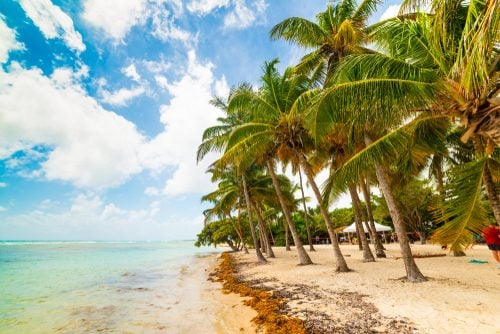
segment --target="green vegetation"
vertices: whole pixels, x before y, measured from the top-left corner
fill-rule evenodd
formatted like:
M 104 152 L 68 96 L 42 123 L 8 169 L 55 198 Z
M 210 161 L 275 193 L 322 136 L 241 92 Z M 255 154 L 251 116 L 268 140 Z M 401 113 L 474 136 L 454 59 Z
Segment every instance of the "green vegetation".
M 219 190 L 203 199 L 214 204 L 207 219 L 218 217 L 219 224 L 208 223 L 199 237 L 199 244 L 218 243 L 224 241 L 253 245 L 259 261 L 266 262 L 263 252 L 273 257 L 272 245 L 288 245 L 289 232 L 297 249 L 300 265 L 312 263 L 302 244 L 316 236 L 329 237 L 332 242 L 337 271 L 349 271 L 334 230 L 355 220 L 358 229 L 363 229 L 361 221 L 370 221 L 370 233 L 378 257 L 386 256 L 373 231 L 373 219 L 390 223 L 397 233 L 408 280 L 415 282 L 425 281 L 412 256 L 407 232 L 419 232 L 422 240 L 446 245 L 457 254 L 463 252 L 490 219 L 500 222 L 500 95 L 499 54 L 500 14 L 494 1 L 404 1 L 398 16 L 367 27 L 368 18 L 375 12 L 379 0 L 364 0 L 359 5 L 350 0 L 327 6 L 314 23 L 301 18 L 289 18 L 278 24 L 271 31 L 272 38 L 285 40 L 310 50 L 296 66 L 287 68 L 281 73 L 277 68 L 278 59 L 265 63 L 259 87 L 243 84 L 233 89 L 228 97 L 216 97 L 213 102 L 226 114 L 217 124 L 205 131 L 198 153 L 198 161 L 211 151 L 221 154 L 209 171 Z M 297 194 L 290 180 L 276 173 L 277 166 L 291 166 L 294 173 L 302 172 L 320 205 L 307 209 L 295 198 Z M 330 203 L 348 190 L 353 202 L 353 209 L 328 210 Z M 375 261 L 364 233 L 359 233 L 365 261 Z M 323 169 L 329 169 L 329 178 L 320 191 L 314 177 Z M 370 194 L 369 186 L 378 186 L 383 197 L 376 198 Z M 429 8 L 428 12 L 418 11 L 420 5 Z M 247 230 L 251 231 L 251 240 L 247 240 Z M 227 218 L 237 212 L 237 219 Z

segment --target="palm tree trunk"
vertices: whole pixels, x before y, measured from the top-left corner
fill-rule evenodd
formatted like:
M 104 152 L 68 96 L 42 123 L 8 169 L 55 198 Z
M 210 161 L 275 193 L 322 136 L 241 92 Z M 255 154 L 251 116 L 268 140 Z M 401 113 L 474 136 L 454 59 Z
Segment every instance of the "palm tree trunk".
M 305 250 L 299 237 L 298 233 L 292 220 L 291 214 L 289 208 L 288 208 L 277 177 L 275 173 L 273 164 L 271 160 L 267 160 L 267 166 L 276 192 L 290 231 L 299 256 L 299 261 L 301 265 L 306 265 L 313 264 L 309 256 Z
M 308 220 L 308 216 L 305 198 L 303 187 L 302 173 L 301 172 L 300 168 L 298 169 L 300 186 L 301 191 L 303 208 L 304 212 L 304 217 L 306 229 L 309 245 L 310 251 L 315 251 L 313 244 Z
M 372 234 L 372 238 L 374 241 L 376 257 L 381 258 L 386 258 L 386 255 L 384 251 L 384 248 L 380 239 L 378 236 L 375 225 L 372 208 L 371 202 L 371 198 L 370 193 L 368 189 L 369 179 L 367 176 L 366 178 L 361 180 L 361 187 L 365 201 L 368 220 L 370 225 L 370 229 Z
M 362 208 L 358 194 L 355 185 L 351 184 L 349 186 L 349 190 L 351 197 L 355 215 L 355 223 L 359 232 L 358 237 L 361 241 L 363 253 L 363 262 L 375 262 L 375 259 L 372 253 L 368 243 L 362 222 Z
M 363 250 L 363 246 L 360 238 L 360 231 L 359 227 L 356 223 L 356 218 L 355 221 L 356 236 L 356 240 L 358 245 L 358 249 L 361 251 Z
M 245 254 L 249 254 L 248 250 L 245 244 L 242 232 L 233 220 L 230 213 L 229 214 L 229 218 L 238 236 L 239 237 L 242 244 L 243 249 L 245 253 Z M 225 215 L 224 218 L 225 219 L 226 219 Z
M 397 234 L 406 271 L 406 276 L 409 281 L 414 282 L 423 282 L 427 280 L 420 271 L 415 262 L 411 250 L 410 245 L 405 226 L 390 184 L 388 174 L 385 167 L 381 163 L 376 163 L 375 168 L 378 181 L 388 206 L 395 229 Z M 372 143 L 371 139 L 365 135 L 365 142 L 367 146 Z
M 267 262 L 267 261 L 260 250 L 259 245 L 256 234 L 255 228 L 253 224 L 250 200 L 247 186 L 246 181 L 244 176 L 242 176 L 242 180 L 243 184 L 245 200 L 247 208 L 250 227 L 255 250 L 256 252 L 257 258 L 259 263 L 263 263 Z
M 271 245 L 267 232 L 266 226 L 261 213 L 259 209 L 253 201 L 252 205 L 257 215 L 258 223 L 261 230 L 263 243 L 265 246 L 266 254 L 268 258 L 275 258 L 275 255 L 271 246 Z
M 283 224 L 284 224 L 285 234 L 285 247 L 286 251 L 291 251 L 289 239 L 289 230 L 288 225 L 286 221 L 286 219 L 284 219 Z
M 340 248 L 331 220 L 327 211 L 323 203 L 321 195 L 319 190 L 314 179 L 312 171 L 310 166 L 303 155 L 300 153 L 299 157 L 301 165 L 306 175 L 307 179 L 313 190 L 317 199 L 320 210 L 327 228 L 330 239 L 331 239 L 336 263 L 336 271 L 341 272 L 345 272 L 350 271 L 340 249 Z
M 500 224 L 500 201 L 499 196 L 496 191 L 495 184 L 493 180 L 488 164 L 487 166 L 486 164 L 485 169 L 483 176 L 483 182 L 485 183 L 487 191 L 487 196 L 492 208 L 493 213 L 497 224 Z

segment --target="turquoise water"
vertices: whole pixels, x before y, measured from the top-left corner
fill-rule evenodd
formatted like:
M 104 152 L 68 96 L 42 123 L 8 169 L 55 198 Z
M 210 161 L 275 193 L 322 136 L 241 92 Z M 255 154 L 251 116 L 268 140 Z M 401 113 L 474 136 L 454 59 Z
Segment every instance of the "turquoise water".
M 182 323 L 191 317 L 196 320 L 200 305 L 200 288 L 203 278 L 200 257 L 212 252 L 212 249 L 196 249 L 192 241 L 180 242 L 133 242 L 129 243 L 83 242 L 0 242 L 0 333 L 145 333 L 184 332 Z

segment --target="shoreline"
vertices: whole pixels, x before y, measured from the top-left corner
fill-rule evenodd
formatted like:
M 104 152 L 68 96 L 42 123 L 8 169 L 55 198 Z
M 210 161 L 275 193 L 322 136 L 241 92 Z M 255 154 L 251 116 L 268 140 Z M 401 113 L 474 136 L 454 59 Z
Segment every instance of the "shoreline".
M 259 287 L 269 290 L 287 300 L 282 312 L 303 320 L 308 333 L 317 333 L 332 331 L 339 333 L 363 333 L 367 331 L 383 333 L 499 333 L 496 321 L 500 292 L 498 285 L 500 270 L 496 269 L 487 247 L 479 244 L 468 250 L 466 257 L 452 257 L 435 245 L 411 245 L 415 254 L 430 254 L 447 256 L 416 258 L 417 264 L 430 281 L 422 283 L 409 283 L 401 279 L 404 274 L 404 267 L 397 244 L 388 244 L 387 249 L 388 259 L 379 259 L 374 263 L 362 263 L 362 254 L 356 246 L 346 245 L 341 246 L 352 272 L 336 274 L 333 270 L 333 254 L 329 245 L 315 245 L 317 252 L 309 252 L 315 266 L 298 266 L 296 252 L 286 252 L 281 246 L 274 248 L 277 257 L 264 265 L 256 265 L 255 254 L 231 253 L 238 265 L 238 277 Z M 468 263 L 472 259 L 489 261 L 485 264 Z M 234 296 L 242 302 L 242 297 Z
M 203 262 L 201 267 L 205 268 L 202 286 L 201 298 L 210 302 L 213 314 L 213 327 L 214 333 L 221 334 L 235 333 L 250 334 L 257 333 L 257 328 L 251 321 L 258 313 L 250 307 L 243 304 L 245 299 L 234 293 L 226 294 L 222 291 L 222 283 L 210 281 L 208 276 L 215 271 L 220 259 L 220 254 L 212 254 L 201 259 Z

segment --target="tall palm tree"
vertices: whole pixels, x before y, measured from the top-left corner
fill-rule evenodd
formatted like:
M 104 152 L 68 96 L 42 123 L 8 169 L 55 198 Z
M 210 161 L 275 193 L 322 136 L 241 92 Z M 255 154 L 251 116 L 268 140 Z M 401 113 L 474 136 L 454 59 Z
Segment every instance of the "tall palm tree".
M 328 83 L 328 78 L 333 74 L 340 61 L 347 55 L 372 52 L 364 46 L 368 42 L 366 30 L 367 19 L 375 12 L 379 0 L 364 0 L 359 4 L 354 0 L 344 0 L 338 3 L 328 5 L 326 11 L 316 14 L 316 23 L 300 17 L 287 18 L 273 27 L 270 33 L 272 39 L 283 39 L 304 48 L 314 49 L 304 56 L 295 68 L 301 73 L 312 73 L 312 77 Z

